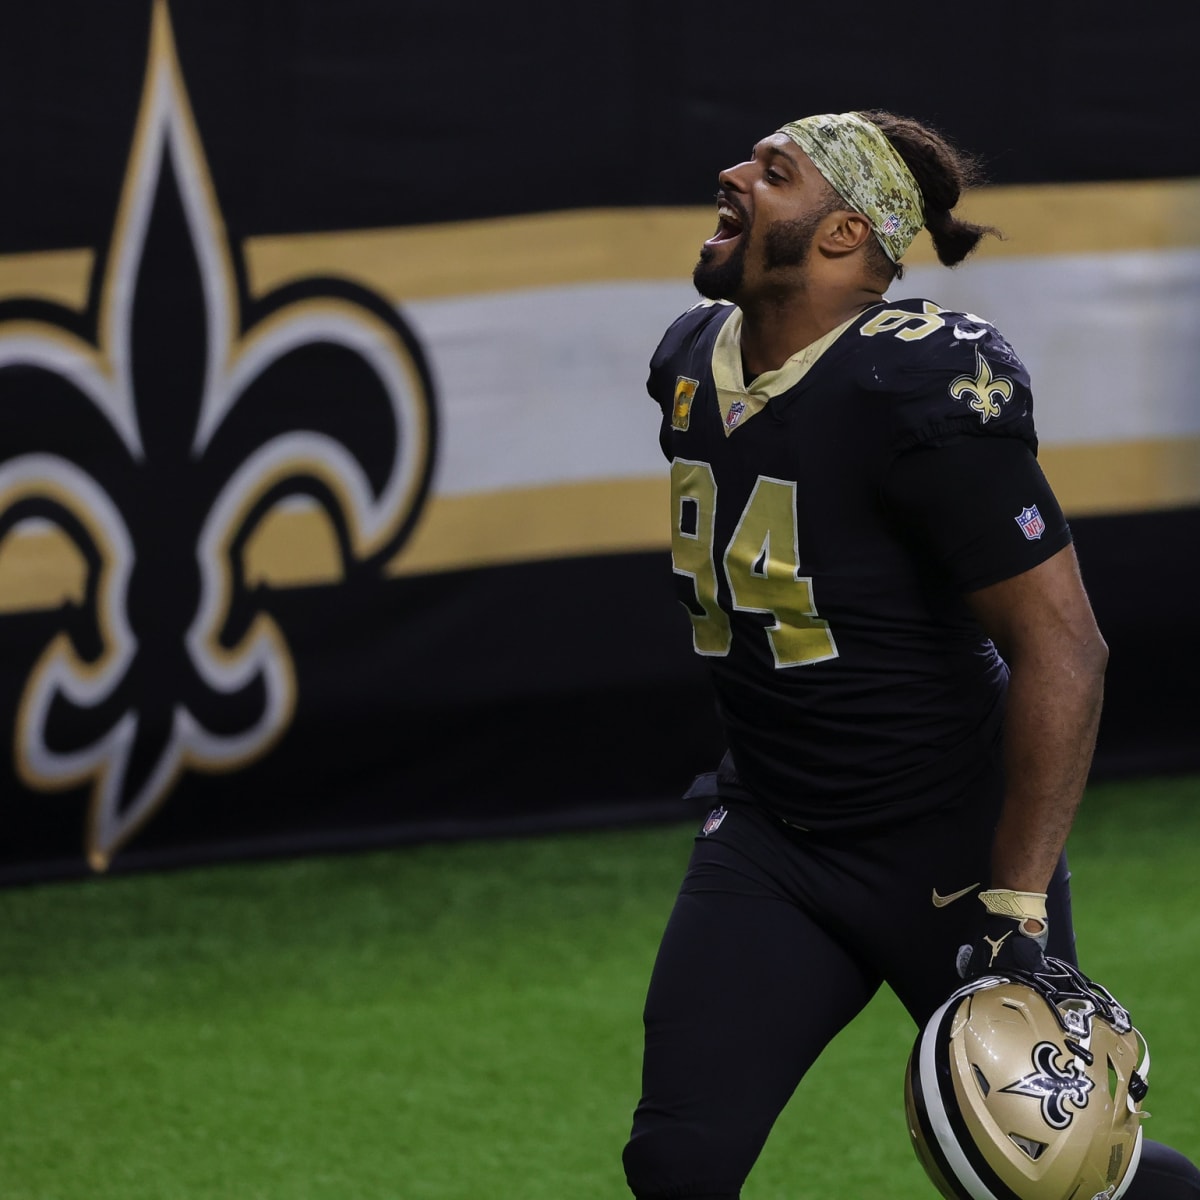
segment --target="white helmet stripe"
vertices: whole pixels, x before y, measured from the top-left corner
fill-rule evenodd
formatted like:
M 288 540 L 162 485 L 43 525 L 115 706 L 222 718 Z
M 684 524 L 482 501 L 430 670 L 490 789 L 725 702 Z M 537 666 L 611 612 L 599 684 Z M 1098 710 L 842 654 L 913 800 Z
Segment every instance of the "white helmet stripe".
M 920 1038 L 918 1058 L 918 1082 L 932 1131 L 953 1175 L 953 1180 L 974 1200 L 1001 1200 L 998 1196 L 985 1184 L 967 1158 L 953 1129 L 941 1093 L 936 1062 L 936 1052 L 944 1018 L 951 1006 L 956 1006 L 962 1001 L 962 992 L 957 992 L 941 1006 L 925 1026 Z
M 1130 1158 L 1130 1162 L 1123 1179 L 1113 1196 L 1112 1200 L 1120 1200 L 1134 1179 L 1139 1165 L 1143 1146 L 1143 1130 L 1139 1127 L 1136 1135 L 1134 1147 Z

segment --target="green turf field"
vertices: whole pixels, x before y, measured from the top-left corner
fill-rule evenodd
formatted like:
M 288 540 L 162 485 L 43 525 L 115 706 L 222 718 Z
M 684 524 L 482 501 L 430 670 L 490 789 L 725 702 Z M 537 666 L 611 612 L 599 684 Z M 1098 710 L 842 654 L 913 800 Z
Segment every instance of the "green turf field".
M 656 943 L 690 845 L 691 830 L 675 826 L 505 842 L 468 843 L 0 891 L 0 1195 L 6 1200 L 252 1200 L 603 1200 L 627 1196 L 618 1161 L 638 1083 L 640 1004 Z M 1200 1154 L 1200 782 L 1200 777 L 1095 787 L 1090 793 L 1072 842 L 1077 926 L 1084 965 L 1130 1007 L 1153 1048 L 1148 1134 Z M 895 1002 L 881 995 L 803 1083 L 745 1190 L 746 1200 L 931 1197 L 908 1144 L 901 1102 L 902 1069 L 913 1033 Z

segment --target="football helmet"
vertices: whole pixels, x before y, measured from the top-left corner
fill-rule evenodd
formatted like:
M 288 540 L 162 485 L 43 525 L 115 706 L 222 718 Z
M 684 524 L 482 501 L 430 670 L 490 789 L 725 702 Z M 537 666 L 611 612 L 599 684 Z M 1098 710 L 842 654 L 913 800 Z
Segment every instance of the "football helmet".
M 918 1157 L 931 1180 L 946 1200 L 1118 1200 L 1132 1181 L 1140 1158 L 1149 1054 L 1127 1011 L 1105 990 L 1067 963 L 1050 957 L 1047 973 L 1024 978 L 984 976 L 957 990 L 920 1030 L 906 1071 L 905 1102 L 910 1134 Z

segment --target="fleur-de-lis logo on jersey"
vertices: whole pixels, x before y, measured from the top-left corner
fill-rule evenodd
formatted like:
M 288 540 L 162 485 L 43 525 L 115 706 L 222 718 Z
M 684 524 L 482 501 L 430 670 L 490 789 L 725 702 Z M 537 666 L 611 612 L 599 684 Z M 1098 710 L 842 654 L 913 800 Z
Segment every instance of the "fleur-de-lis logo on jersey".
M 1000 416 L 1002 411 L 1001 405 L 1010 402 L 1014 393 L 1014 385 L 1008 377 L 994 376 L 991 365 L 976 346 L 975 353 L 976 374 L 961 374 L 950 383 L 949 392 L 953 399 L 962 400 L 969 397 L 968 406 L 979 414 L 981 423 L 986 424 L 989 420 Z
M 27 785 L 42 792 L 91 784 L 87 857 L 99 869 L 163 802 L 185 771 L 232 772 L 267 753 L 289 726 L 296 704 L 296 673 L 287 641 L 258 583 L 314 582 L 281 570 L 274 579 L 263 544 L 283 513 L 320 513 L 324 547 L 301 546 L 297 554 L 325 553 L 320 582 L 377 574 L 411 533 L 430 483 L 435 430 L 430 379 L 415 339 L 390 304 L 357 285 L 335 280 L 300 280 L 257 299 L 245 289 L 241 264 L 229 245 L 184 86 L 164 0 L 155 0 L 144 91 L 111 245 L 98 263 L 86 313 L 32 300 L 0 304 L 0 416 L 8 413 L 0 450 L 0 544 L 37 535 L 78 564 L 77 592 L 52 609 L 59 627 L 38 655 L 21 694 L 14 736 L 15 769 Z
M 1048 1041 L 1038 1042 L 1032 1052 L 1033 1072 L 1000 1089 L 1002 1092 L 1039 1099 L 1043 1121 L 1053 1129 L 1062 1130 L 1071 1124 L 1074 1114 L 1064 1107 L 1068 1101 L 1077 1111 L 1087 1107 L 1089 1094 L 1096 1084 L 1080 1069 L 1073 1058 L 1068 1058 L 1065 1067 L 1060 1068 L 1056 1061 L 1061 1052 L 1058 1046 Z

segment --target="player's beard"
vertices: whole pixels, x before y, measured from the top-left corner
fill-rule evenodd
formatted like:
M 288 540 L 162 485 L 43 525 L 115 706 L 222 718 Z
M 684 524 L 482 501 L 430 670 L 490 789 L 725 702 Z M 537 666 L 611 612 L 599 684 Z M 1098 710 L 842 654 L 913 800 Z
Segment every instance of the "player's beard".
M 818 226 L 831 209 L 807 214 L 789 221 L 777 222 L 768 228 L 764 241 L 764 268 L 768 272 L 802 265 L 807 257 Z
M 749 230 L 745 228 L 737 244 L 724 262 L 714 262 L 715 252 L 707 246 L 702 247 L 699 260 L 693 270 L 693 284 L 700 295 L 711 300 L 732 299 L 741 286 L 745 268 L 745 251 Z
M 767 273 L 801 265 L 806 259 L 819 224 L 832 208 L 786 221 L 777 222 L 766 230 L 763 249 L 764 268 Z M 735 300 L 744 280 L 746 253 L 750 231 L 747 227 L 735 248 L 723 262 L 713 262 L 714 252 L 707 247 L 702 248 L 699 260 L 693 272 L 693 283 L 700 295 L 713 300 Z

